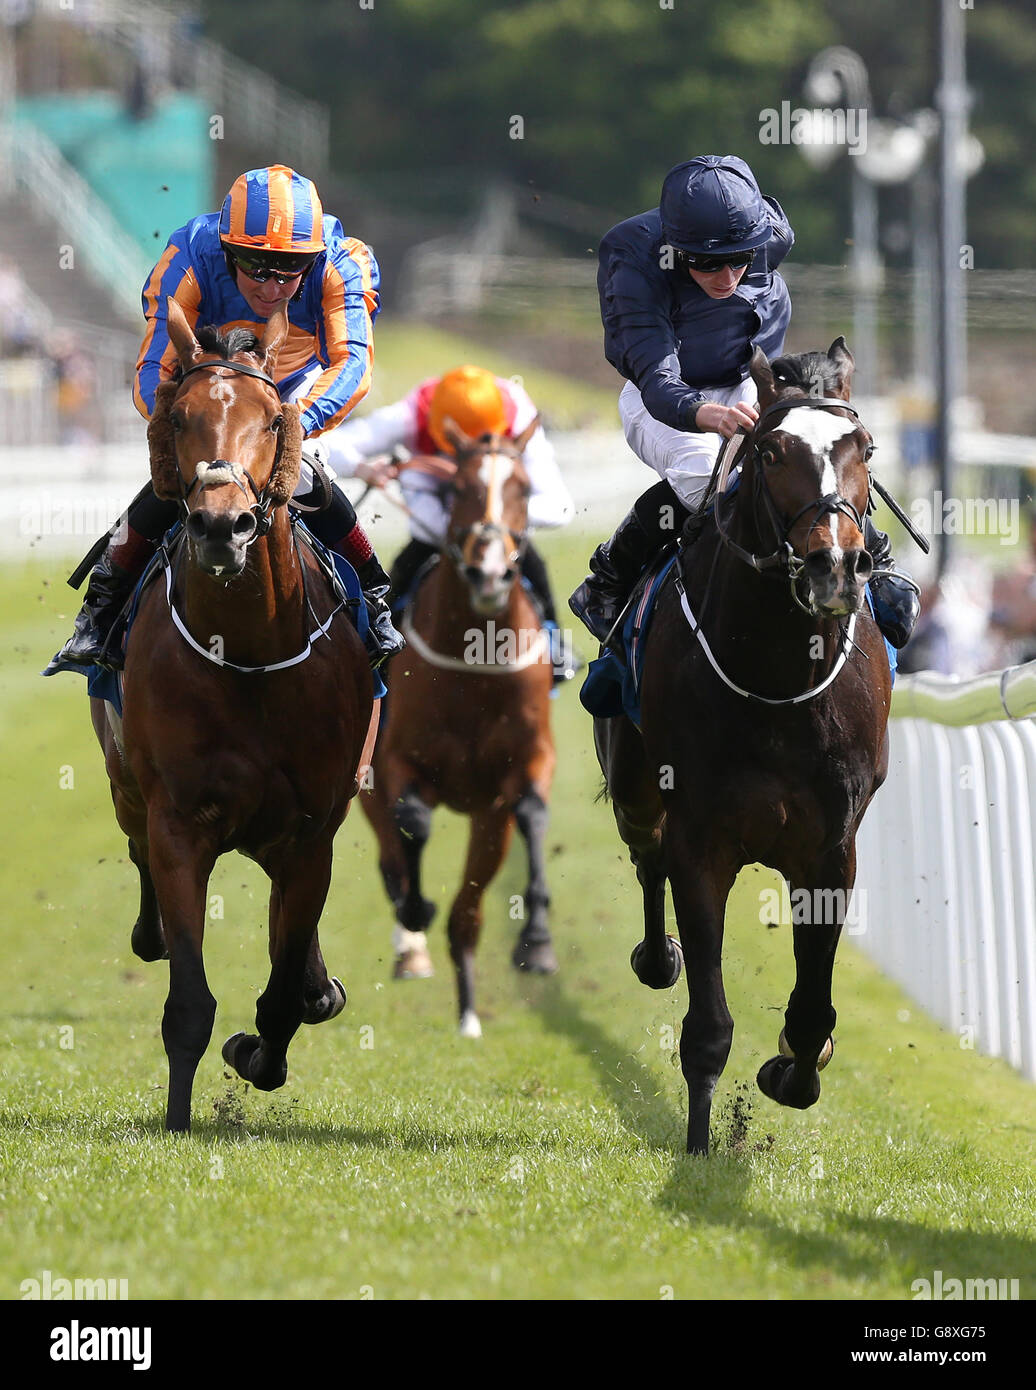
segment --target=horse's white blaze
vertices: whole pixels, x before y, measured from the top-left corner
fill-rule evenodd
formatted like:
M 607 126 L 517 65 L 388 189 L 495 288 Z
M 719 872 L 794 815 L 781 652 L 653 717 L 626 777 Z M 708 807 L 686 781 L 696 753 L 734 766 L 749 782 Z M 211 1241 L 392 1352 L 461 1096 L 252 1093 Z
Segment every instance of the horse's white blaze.
M 859 424 L 853 419 L 808 407 L 797 407 L 788 411 L 779 428 L 802 439 L 820 463 L 820 496 L 838 493 L 838 486 L 832 455 L 834 446 L 839 440 L 857 429 Z M 832 540 L 833 561 L 836 565 L 841 563 L 843 552 L 840 542 L 840 530 L 843 524 L 849 525 L 849 519 L 839 512 L 829 518 Z
M 503 487 L 514 468 L 514 461 L 505 455 L 493 454 L 484 457 L 479 469 L 479 476 L 487 490 L 486 512 L 485 517 L 486 522 L 500 524 L 503 518 Z

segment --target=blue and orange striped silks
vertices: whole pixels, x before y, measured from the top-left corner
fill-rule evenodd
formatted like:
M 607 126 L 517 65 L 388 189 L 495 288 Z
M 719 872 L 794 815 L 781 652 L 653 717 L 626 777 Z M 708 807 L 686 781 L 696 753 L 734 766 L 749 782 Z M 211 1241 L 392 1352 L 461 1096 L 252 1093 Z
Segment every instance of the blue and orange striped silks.
M 322 369 L 300 402 L 304 435 L 317 435 L 341 423 L 369 391 L 373 360 L 373 324 L 379 310 L 380 270 L 371 249 L 359 240 L 346 237 L 338 219 L 324 215 L 320 230 L 327 249 L 318 256 L 297 300 L 288 303 L 289 335 L 277 359 L 276 380 L 284 398 L 317 366 Z M 265 326 L 240 293 L 227 265 L 219 234 L 219 213 L 201 215 L 173 233 L 163 254 L 143 287 L 142 302 L 147 327 L 138 360 L 133 397 L 139 413 L 150 419 L 158 384 L 173 377 L 178 359 L 167 333 L 166 297 L 177 298 L 192 328 L 210 323 L 225 332 L 234 327 L 246 327 L 260 336 Z

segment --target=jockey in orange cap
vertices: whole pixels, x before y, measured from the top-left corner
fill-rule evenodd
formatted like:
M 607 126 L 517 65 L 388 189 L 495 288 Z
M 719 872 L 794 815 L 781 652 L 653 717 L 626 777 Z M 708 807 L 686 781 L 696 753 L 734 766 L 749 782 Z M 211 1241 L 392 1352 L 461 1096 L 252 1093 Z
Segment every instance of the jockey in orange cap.
M 340 424 L 369 391 L 373 358 L 373 324 L 379 308 L 380 271 L 371 250 L 360 241 L 346 236 L 338 219 L 324 215 L 315 184 L 292 169 L 278 165 L 246 172 L 235 181 L 219 212 L 201 215 L 174 232 L 144 287 L 142 300 L 147 326 L 137 366 L 133 400 L 146 419 L 152 415 L 157 385 L 178 375 L 179 359 L 167 331 L 167 298 L 176 298 L 192 328 L 210 323 L 222 332 L 246 328 L 260 337 L 267 319 L 282 305 L 286 306 L 290 329 L 276 362 L 277 386 L 283 400 L 299 403 L 303 435 L 311 438 Z M 158 500 L 148 485 L 109 534 L 108 545 L 91 575 L 85 602 L 72 637 L 47 670 L 94 663 L 117 669 L 121 664 L 119 613 L 163 534 L 179 517 L 178 503 Z M 317 537 L 346 557 L 355 567 L 370 610 L 368 653 L 374 666 L 403 648 L 386 603 L 388 581 L 346 495 L 332 485 L 330 505 L 307 515 L 307 524 Z M 315 490 L 316 450 L 305 454 L 298 497 Z
M 489 432 L 517 438 L 539 412 L 522 386 L 477 366 L 465 365 L 422 383 L 402 400 L 364 416 L 352 418 L 322 441 L 334 470 L 344 476 L 352 474 L 380 487 L 398 474 L 390 453 L 401 446 L 410 453 L 451 455 L 454 451 L 444 432 L 442 423 L 450 418 L 471 438 Z M 402 470 L 398 475 L 411 518 L 412 537 L 391 568 L 391 591 L 395 600 L 405 598 L 422 566 L 443 546 L 449 519 L 448 491 L 443 482 L 417 470 Z M 574 504 L 557 464 L 552 447 L 540 425 L 528 442 L 522 459 L 532 485 L 527 509 L 529 529 L 566 526 L 574 514 Z M 541 605 L 547 626 L 556 630 L 557 619 L 546 567 L 541 556 L 530 543 L 523 554 L 522 573 Z M 556 649 L 555 678 L 570 679 L 576 667 L 559 643 Z

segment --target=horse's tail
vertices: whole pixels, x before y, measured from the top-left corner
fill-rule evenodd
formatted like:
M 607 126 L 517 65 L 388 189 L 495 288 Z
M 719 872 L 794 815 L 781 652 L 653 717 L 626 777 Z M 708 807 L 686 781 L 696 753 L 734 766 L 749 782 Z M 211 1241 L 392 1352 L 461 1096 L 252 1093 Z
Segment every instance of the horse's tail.
M 602 781 L 602 785 L 595 798 L 595 805 L 602 802 L 609 802 L 611 798 L 606 776 Z

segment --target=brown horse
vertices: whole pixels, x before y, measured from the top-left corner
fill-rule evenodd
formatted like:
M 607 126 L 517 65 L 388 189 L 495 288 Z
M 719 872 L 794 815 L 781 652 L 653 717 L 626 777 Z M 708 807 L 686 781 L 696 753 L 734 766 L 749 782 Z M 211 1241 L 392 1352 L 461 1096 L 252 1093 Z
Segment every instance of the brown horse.
M 644 897 L 644 937 L 631 956 L 636 975 L 654 989 L 673 985 L 686 959 L 690 1001 L 679 1048 L 689 1094 L 688 1151 L 707 1154 L 712 1095 L 729 1054 L 733 1025 L 723 992 L 722 951 L 725 903 L 740 867 L 757 861 L 778 870 L 793 887 L 796 977 L 776 1055 L 762 1066 L 757 1082 L 766 1095 L 784 1105 L 807 1108 L 820 1097 L 819 1074 L 832 1052 L 831 970 L 855 875 L 855 834 L 886 769 L 890 673 L 882 638 L 864 603 L 872 565 L 861 534 L 869 498 L 872 440 L 847 404 L 853 361 L 841 337 L 824 353 L 779 358 L 771 365 L 757 348 L 750 369 L 759 391 L 760 419 L 743 452 L 740 488 L 716 502 L 715 519 L 680 556 L 678 579 L 665 585 L 648 642 L 642 688 L 642 736 L 626 717 L 595 720 L 595 741 L 621 837 L 629 845 Z M 665 936 L 665 879 L 672 887 L 680 944 Z
M 482 1033 L 474 1002 L 474 957 L 482 923 L 482 896 L 504 859 L 515 821 L 527 844 L 530 873 L 524 900 L 526 920 L 512 958 L 517 968 L 548 974 L 557 968 L 547 922 L 548 901 L 543 844 L 555 757 L 549 714 L 552 668 L 547 638 L 531 600 L 518 579 L 530 488 L 520 457 L 538 423 L 538 418 L 516 439 L 487 434 L 472 441 L 449 420 L 446 431 L 457 452 L 452 507 L 444 555 L 421 586 L 403 627 L 409 649 L 392 663 L 385 723 L 375 751 L 372 792 L 361 799 L 378 836 L 381 873 L 397 913 L 395 978 L 431 974 L 423 933 L 436 909 L 420 893 L 421 856 L 429 838 L 432 807 L 440 803 L 470 817 L 470 840 L 461 886 L 449 913 L 448 935 L 458 985 L 461 1034 L 476 1038 Z
M 281 403 L 271 375 L 288 327 L 283 308 L 271 317 L 261 341 L 241 329 L 223 337 L 207 328 L 196 338 L 175 301 L 168 300 L 169 332 L 180 359 L 181 381 L 160 386 L 148 433 L 155 493 L 184 502 L 186 538 L 161 580 L 144 591 L 126 652 L 122 725 L 102 700 L 92 701 L 93 723 L 106 757 L 116 814 L 141 879 L 141 910 L 131 938 L 135 954 L 148 961 L 168 955 L 170 977 L 162 1030 L 170 1067 L 166 1129 L 188 1131 L 194 1074 L 210 1038 L 216 1003 L 207 985 L 202 956 L 208 881 L 217 857 L 234 848 L 256 860 L 270 877 L 270 979 L 255 1011 L 258 1036 L 234 1035 L 222 1049 L 225 1060 L 261 1090 L 275 1089 L 287 1079 L 286 1050 L 300 1023 L 332 1018 L 345 1005 L 344 989 L 327 976 L 316 935 L 330 880 L 333 838 L 357 789 L 357 774 L 377 726 L 371 674 L 362 643 L 309 553 L 297 547 L 285 506 L 299 479 L 301 432 L 297 406 Z

